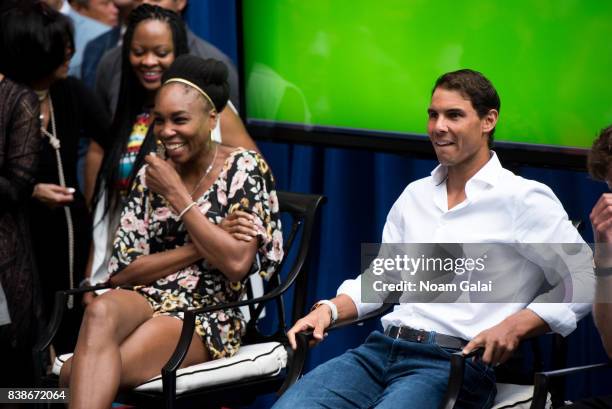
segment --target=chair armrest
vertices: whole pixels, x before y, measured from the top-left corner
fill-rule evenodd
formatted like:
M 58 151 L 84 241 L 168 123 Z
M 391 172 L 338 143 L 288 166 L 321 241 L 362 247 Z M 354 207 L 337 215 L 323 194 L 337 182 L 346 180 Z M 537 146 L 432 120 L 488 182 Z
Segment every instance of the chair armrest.
M 538 375 L 546 377 L 560 377 L 565 376 L 576 373 L 583 372 L 596 369 L 607 368 L 612 368 L 612 362 L 607 362 L 605 363 L 600 363 L 594 364 L 575 367 L 566 368 L 557 370 L 545 371 L 536 373 L 536 377 Z
M 363 323 L 372 319 L 380 317 L 393 307 L 394 304 L 383 304 L 382 306 L 375 310 L 361 317 L 343 321 L 340 321 L 333 325 L 327 328 L 327 331 L 331 331 L 352 325 L 359 325 Z
M 609 362 L 588 365 L 541 372 L 536 373 L 534 376 L 534 383 L 535 387 L 531 409 L 540 409 L 545 407 L 546 400 L 549 390 L 550 382 L 552 379 L 586 371 L 605 368 L 612 368 L 612 361 L 607 361 Z
M 308 349 L 308 344 L 310 336 L 305 333 L 296 333 L 296 342 L 297 346 L 296 350 L 289 349 L 289 354 L 292 354 L 288 358 L 287 375 L 281 387 L 277 393 L 277 396 L 281 396 L 287 389 L 295 383 L 302 373 L 309 348 Z
M 285 291 L 282 287 L 278 287 L 262 296 L 246 300 L 239 301 L 214 305 L 191 309 L 184 309 L 183 327 L 176 347 L 172 355 L 162 369 L 162 380 L 164 383 L 164 373 L 168 373 L 168 379 L 174 378 L 173 374 L 179 368 L 185 357 L 195 329 L 195 318 L 196 314 L 205 313 L 220 310 L 267 302 L 281 295 Z

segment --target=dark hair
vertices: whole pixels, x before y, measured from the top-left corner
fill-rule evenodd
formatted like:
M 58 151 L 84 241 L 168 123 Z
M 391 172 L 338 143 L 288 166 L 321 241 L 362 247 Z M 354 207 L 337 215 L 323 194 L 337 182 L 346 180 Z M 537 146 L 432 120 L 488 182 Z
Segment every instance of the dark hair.
M 192 55 L 185 54 L 176 59 L 162 77 L 162 84 L 172 78 L 178 78 L 190 81 L 206 92 L 212 101 L 217 112 L 221 112 L 225 107 L 229 98 L 228 68 L 223 62 L 213 59 L 205 59 Z
M 224 109 L 228 101 L 229 97 L 228 68 L 223 62 L 213 59 L 204 59 L 190 54 L 186 54 L 177 58 L 162 76 L 162 84 L 172 78 L 178 78 L 186 80 L 193 83 L 203 90 L 210 98 L 215 106 L 209 108 L 214 108 L 219 113 Z M 150 127 L 136 159 L 130 179 L 130 185 L 131 185 L 139 169 L 144 163 L 144 157 L 149 153 L 155 151 L 156 147 L 156 139 L 153 133 L 153 127 Z M 189 85 L 184 84 L 185 87 L 193 89 Z M 208 100 L 205 105 L 209 105 Z
M 0 71 L 13 80 L 28 85 L 34 81 L 42 79 L 53 73 L 56 69 L 66 61 L 67 55 L 67 49 L 74 50 L 73 29 L 71 20 L 43 2 L 32 2 L 26 1 L 1 13 L 0 20 Z
M 470 69 L 463 69 L 444 74 L 438 78 L 433 88 L 432 95 L 437 88 L 457 91 L 470 100 L 473 107 L 481 119 L 492 109 L 500 111 L 500 99 L 498 94 L 492 83 L 481 73 Z M 495 127 L 489 133 L 488 146 L 492 147 Z
M 126 151 L 128 142 L 135 120 L 143 111 L 147 95 L 147 92 L 137 78 L 129 61 L 130 49 L 136 27 L 144 21 L 155 20 L 166 22 L 171 30 L 175 58 L 189 52 L 185 26 L 180 16 L 172 11 L 154 5 L 144 4 L 134 9 L 130 14 L 122 46 L 121 79 L 118 99 L 110 134 L 114 137 L 112 146 L 105 155 L 96 186 L 94 197 L 94 207 L 100 198 L 102 186 L 107 190 L 104 213 L 110 209 L 115 210 L 121 205 L 120 194 L 116 186 L 120 178 L 119 165 L 121 158 Z
M 594 179 L 604 181 L 608 178 L 608 172 L 612 163 L 612 124 L 600 131 L 598 138 L 594 141 L 590 151 L 589 152 L 587 162 L 587 167 L 590 174 Z

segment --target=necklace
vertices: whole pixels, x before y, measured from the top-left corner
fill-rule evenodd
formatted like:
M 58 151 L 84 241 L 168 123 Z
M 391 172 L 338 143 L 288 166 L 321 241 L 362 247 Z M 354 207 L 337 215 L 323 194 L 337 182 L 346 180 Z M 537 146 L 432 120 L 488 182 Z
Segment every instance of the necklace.
M 52 146 L 55 151 L 59 183 L 62 187 L 66 187 L 65 176 L 60 151 L 60 141 L 57 136 L 56 125 L 52 100 L 50 95 L 48 100 L 49 108 L 49 120 L 51 127 L 51 132 L 47 131 L 44 127 L 41 126 L 41 133 L 43 137 L 47 137 L 51 146 Z M 67 224 L 69 267 L 69 284 L 71 289 L 74 288 L 74 230 L 70 206 L 63 206 Z M 70 294 L 67 301 L 67 308 L 72 310 L 74 303 L 74 296 Z
M 203 181 L 206 177 L 211 171 L 214 165 L 217 155 L 218 150 L 218 146 L 219 145 L 215 144 L 215 152 L 212 160 L 203 175 L 200 179 L 195 186 L 195 188 L 190 192 L 190 196 L 194 196 L 193 195 L 197 190 L 200 186 Z

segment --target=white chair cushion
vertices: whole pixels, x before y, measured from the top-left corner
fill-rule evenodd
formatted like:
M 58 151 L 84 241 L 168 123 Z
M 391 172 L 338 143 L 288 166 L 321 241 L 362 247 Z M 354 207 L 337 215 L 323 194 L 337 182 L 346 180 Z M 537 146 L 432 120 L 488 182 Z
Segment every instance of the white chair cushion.
M 223 358 L 177 370 L 176 389 L 178 394 L 203 387 L 218 385 L 251 378 L 266 376 L 273 376 L 279 373 L 287 365 L 287 352 L 284 346 L 277 342 L 269 342 L 260 344 L 246 345 L 241 347 L 235 356 L 228 358 Z M 136 387 L 135 391 L 148 392 L 162 392 L 162 383 L 161 376 L 157 376 Z M 65 354 L 56 358 L 53 367 L 53 373 L 59 375 L 62 364 L 73 354 Z
M 524 409 L 522 408 L 528 409 L 532 402 L 534 389 L 534 385 L 522 385 L 498 383 L 496 385 L 498 391 L 493 404 L 492 409 Z M 550 408 L 551 404 L 550 399 L 550 395 L 548 395 L 546 406 L 546 408 Z

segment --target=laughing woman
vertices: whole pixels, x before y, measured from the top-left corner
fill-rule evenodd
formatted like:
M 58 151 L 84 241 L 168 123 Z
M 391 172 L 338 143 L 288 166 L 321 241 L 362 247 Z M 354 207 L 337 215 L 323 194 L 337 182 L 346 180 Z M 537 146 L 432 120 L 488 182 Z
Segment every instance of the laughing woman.
M 228 97 L 227 68 L 220 62 L 183 54 L 164 74 L 162 86 L 156 98 L 153 113 L 153 133 L 165 147 L 168 160 L 148 154 L 147 163 L 139 172 L 121 215 L 109 268 L 113 286 L 134 286 L 130 289 L 115 289 L 96 297 L 87 308 L 73 359 L 63 366 L 60 378 L 63 384 L 71 387 L 71 408 L 108 408 L 119 388 L 131 388 L 157 375 L 172 353 L 181 332 L 182 309 L 235 301 L 242 296 L 247 275 L 257 272 L 265 277 L 275 270 L 282 258 L 282 237 L 273 177 L 264 159 L 256 152 L 217 144 L 211 140 L 210 134 L 218 119 L 218 108 L 225 104 Z M 183 366 L 190 365 L 236 354 L 245 322 L 238 308 L 200 315 L 196 319 L 196 330 Z M 226 217 L 238 209 L 249 214 L 257 234 L 253 240 L 238 240 L 217 225 Z
M 160 7 L 144 4 L 130 12 L 122 47 L 122 65 L 120 89 L 116 107 L 112 107 L 115 112 L 111 132 L 114 143 L 104 154 L 104 158 L 93 196 L 94 222 L 94 247 L 91 252 L 89 265 L 85 275 L 95 284 L 108 278 L 107 268 L 119 216 L 130 186 L 130 181 L 141 161 L 138 155 L 141 150 L 150 151 L 147 143 L 151 138 L 145 138 L 152 120 L 152 109 L 155 96 L 162 84 L 161 77 L 178 56 L 189 52 L 185 25 L 178 14 Z M 254 149 L 255 145 L 246 132 L 238 116 L 232 110 L 231 104 L 227 101 L 217 107 L 218 125 L 213 132 L 214 139 L 227 145 Z M 92 143 L 88 155 L 91 163 L 99 162 L 103 151 L 99 145 Z M 87 198 L 92 197 L 93 184 L 91 175 L 86 184 Z M 98 171 L 92 165 L 89 172 L 94 174 Z M 91 294 L 85 301 L 92 300 Z

